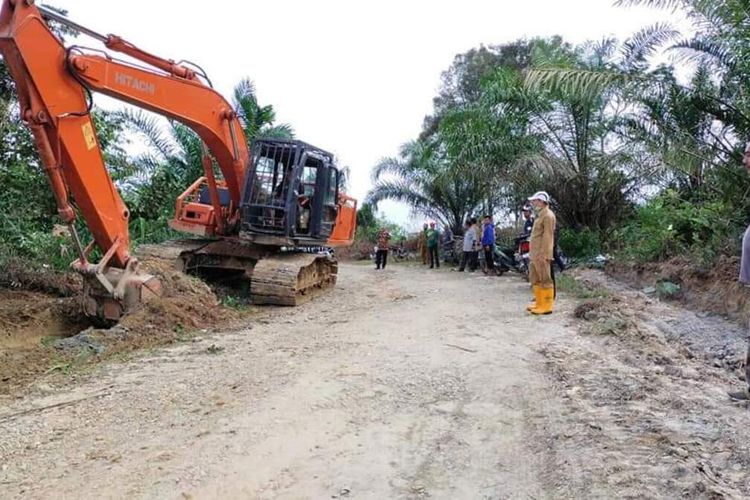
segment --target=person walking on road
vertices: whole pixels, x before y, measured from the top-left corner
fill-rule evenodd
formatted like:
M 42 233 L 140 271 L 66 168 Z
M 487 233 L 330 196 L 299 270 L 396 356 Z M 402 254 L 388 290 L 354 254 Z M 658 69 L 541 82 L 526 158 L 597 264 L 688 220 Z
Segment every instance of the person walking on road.
M 465 230 L 463 242 L 463 253 L 461 262 L 458 272 L 464 272 L 467 265 L 467 263 L 471 272 L 475 271 L 474 260 L 474 256 L 476 249 L 476 233 L 473 228 L 471 220 L 467 220 L 465 224 Z
M 495 243 L 495 229 L 491 215 L 485 215 L 483 219 L 483 232 L 481 240 L 481 244 L 484 251 L 487 273 L 491 274 L 495 274 L 494 260 L 493 256 Z
M 421 258 L 423 265 L 427 265 L 428 261 L 428 251 L 426 237 L 427 239 L 428 224 L 424 222 L 423 228 L 419 235 L 418 240 L 418 248 Z
M 530 242 L 530 269 L 529 276 L 535 299 L 533 303 L 529 305 L 528 309 L 533 315 L 552 314 L 555 297 L 555 289 L 552 274 L 552 267 L 554 252 L 554 235 L 556 224 L 556 217 L 549 207 L 550 199 L 546 192 L 540 191 L 528 199 L 538 213 L 533 225 Z
M 382 228 L 379 232 L 377 236 L 376 268 L 376 270 L 385 269 L 387 264 L 388 253 L 389 249 L 391 236 L 389 232 L 386 228 Z
M 426 238 L 429 257 L 429 268 L 431 269 L 440 267 L 439 254 L 438 250 L 440 239 L 440 234 L 436 227 L 435 222 L 431 222 L 429 228 L 426 233 Z
M 750 286 L 750 226 L 748 226 L 743 238 L 739 279 L 740 283 L 746 286 Z M 748 336 L 748 347 L 745 360 L 745 380 L 746 388 L 740 391 L 732 392 L 728 393 L 729 397 L 735 400 L 742 401 L 750 401 L 750 333 Z M 750 173 L 750 140 L 746 145 L 742 163 L 746 170 Z

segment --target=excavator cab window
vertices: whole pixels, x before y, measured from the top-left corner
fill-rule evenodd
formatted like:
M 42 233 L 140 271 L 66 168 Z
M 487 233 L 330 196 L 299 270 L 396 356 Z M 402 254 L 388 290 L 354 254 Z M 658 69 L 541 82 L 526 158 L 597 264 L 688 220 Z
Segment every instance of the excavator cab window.
M 243 220 L 249 225 L 251 230 L 260 231 L 267 233 L 284 233 L 287 226 L 288 211 L 287 206 L 287 199 L 293 179 L 292 172 L 296 157 L 295 148 L 276 147 L 272 144 L 260 143 L 254 149 L 252 157 L 252 167 L 249 172 L 243 200 Z
M 309 235 L 311 230 L 311 217 L 315 204 L 316 199 L 315 195 L 317 184 L 318 168 L 314 166 L 306 164 L 303 168 L 299 186 L 297 199 L 298 205 L 298 217 L 297 232 Z
M 259 139 L 254 143 L 251 166 L 248 171 L 242 202 L 242 228 L 244 233 L 269 236 L 277 236 L 295 244 L 307 245 L 325 242 L 332 232 L 336 220 L 338 193 L 338 172 L 333 166 L 333 155 L 300 141 L 276 139 Z
M 327 183 L 323 208 L 323 217 L 321 227 L 321 231 L 327 238 L 332 233 L 338 213 L 338 204 L 340 175 L 338 169 L 330 165 L 327 172 Z

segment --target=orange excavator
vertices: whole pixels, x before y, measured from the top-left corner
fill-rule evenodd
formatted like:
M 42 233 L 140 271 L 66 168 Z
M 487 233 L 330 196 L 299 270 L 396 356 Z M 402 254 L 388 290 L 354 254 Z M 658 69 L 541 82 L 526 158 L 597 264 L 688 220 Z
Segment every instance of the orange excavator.
M 35 4 L 34 0 L 3 0 L 0 15 L 0 52 L 16 84 L 22 121 L 29 127 L 56 201 L 58 214 L 68 226 L 79 255 L 71 266 L 84 277 L 84 312 L 113 322 L 143 302 L 161 295 L 161 281 L 139 270 L 138 259 L 131 254 L 128 229 L 129 213 L 107 171 L 91 114 L 93 92 L 98 92 L 184 123 L 202 139 L 204 176 L 194 182 L 176 201 L 172 228 L 195 237 L 143 248 L 143 255 L 170 259 L 179 270 L 201 275 L 216 272 L 240 274 L 250 280 L 250 296 L 255 303 L 294 305 L 335 284 L 338 265 L 329 253 L 313 252 L 310 248 L 350 246 L 355 232 L 357 201 L 339 191 L 340 175 L 331 153 L 297 140 L 257 139 L 250 150 L 239 117 L 225 98 L 215 91 L 203 70 L 192 64 L 159 58 L 114 35 L 102 35 L 77 24 L 53 10 Z M 101 42 L 109 52 L 75 46 L 66 47 L 48 26 L 50 19 Z M 74 223 L 80 214 L 94 239 L 84 248 L 76 231 Z M 119 52 L 139 63 L 115 59 L 110 52 Z M 90 260 L 96 246 L 103 256 L 96 264 Z

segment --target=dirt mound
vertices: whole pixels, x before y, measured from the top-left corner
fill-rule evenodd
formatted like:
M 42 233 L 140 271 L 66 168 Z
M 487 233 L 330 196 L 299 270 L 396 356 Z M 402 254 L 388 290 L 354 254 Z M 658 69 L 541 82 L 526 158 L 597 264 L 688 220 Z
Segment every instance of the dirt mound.
M 750 291 L 738 282 L 740 262 L 738 257 L 723 257 L 714 265 L 709 267 L 697 265 L 694 261 L 684 258 L 677 258 L 658 263 L 615 262 L 608 264 L 605 269 L 607 274 L 630 285 L 640 289 L 655 288 L 664 283 L 672 283 L 679 286 L 679 292 L 667 297 L 699 310 L 721 314 L 744 322 L 750 310 Z
M 4 277 L 6 282 L 14 281 L 17 290 L 0 290 L 0 394 L 9 394 L 47 373 L 68 373 L 71 369 L 92 364 L 115 355 L 143 348 L 167 344 L 187 339 L 193 332 L 231 326 L 251 314 L 249 309 L 224 307 L 214 291 L 204 282 L 174 269 L 169 260 L 149 259 L 141 263 L 142 270 L 159 278 L 162 282 L 163 296 L 148 303 L 122 319 L 118 325 L 108 329 L 93 327 L 91 321 L 82 315 L 79 301 L 80 285 L 77 289 L 70 285 L 81 280 L 73 272 L 66 275 L 23 275 L 23 279 Z M 73 297 L 59 297 L 73 292 Z
M 170 262 L 154 259 L 150 259 L 141 263 L 142 270 L 157 277 L 162 283 L 163 296 L 146 304 L 139 310 L 125 317 L 120 324 L 131 330 L 138 331 L 157 329 L 184 329 L 207 328 L 219 321 L 231 320 L 236 316 L 233 311 L 222 308 L 216 295 L 208 285 L 199 279 L 175 270 Z
M 61 297 L 68 297 L 78 294 L 82 289 L 82 281 L 79 275 L 69 272 L 61 272 L 45 269 L 30 269 L 22 260 L 14 258 L 2 261 L 2 272 L 0 272 L 0 288 L 14 289 L 40 292 Z
M 173 268 L 172 261 L 152 258 L 141 262 L 141 270 L 155 276 L 162 282 L 163 295 L 142 305 L 139 309 L 127 315 L 116 325 L 109 329 L 89 329 L 82 332 L 71 343 L 75 352 L 75 346 L 80 344 L 82 351 L 93 355 L 98 359 L 115 354 L 142 348 L 167 344 L 188 338 L 192 332 L 211 330 L 217 327 L 227 327 L 248 316 L 250 312 L 224 307 L 210 286 L 199 279 L 185 274 Z

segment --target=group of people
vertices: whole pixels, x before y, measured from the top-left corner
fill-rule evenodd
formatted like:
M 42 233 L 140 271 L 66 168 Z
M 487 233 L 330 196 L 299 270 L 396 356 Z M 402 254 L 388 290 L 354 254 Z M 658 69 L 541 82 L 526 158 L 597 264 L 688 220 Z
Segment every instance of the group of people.
M 554 262 L 561 259 L 556 251 L 556 218 L 550 207 L 550 198 L 547 192 L 541 191 L 528 198 L 528 205 L 523 207 L 524 233 L 530 235 L 529 268 L 529 278 L 534 298 L 527 308 L 533 315 L 552 314 L 556 293 L 554 274 Z M 479 266 L 479 254 L 483 253 L 485 264 L 485 272 L 496 275 L 494 257 L 496 239 L 494 222 L 491 214 L 482 216 L 482 228 L 475 217 L 465 221 L 461 260 L 458 272 L 465 272 L 468 267 L 469 272 L 474 272 Z M 425 225 L 419 239 L 419 244 L 423 266 L 429 262 L 430 268 L 440 267 L 438 256 L 439 235 L 434 223 Z
M 556 297 L 556 290 L 554 276 L 554 264 L 559 258 L 556 249 L 556 217 L 550 208 L 550 198 L 547 192 L 540 191 L 528 198 L 528 205 L 523 207 L 524 232 L 530 234 L 529 261 L 529 279 L 533 294 L 533 299 L 526 308 L 532 315 L 552 314 Z M 464 272 L 468 268 L 471 273 L 479 267 L 479 252 L 483 251 L 488 273 L 494 272 L 494 255 L 495 235 L 494 224 L 490 215 L 484 215 L 481 230 L 475 217 L 466 221 L 463 242 L 463 254 L 458 271 Z M 419 238 L 419 248 L 423 265 L 429 264 L 431 269 L 440 267 L 438 248 L 440 241 L 440 234 L 433 222 L 424 226 Z M 750 286 L 750 226 L 744 236 L 739 281 L 746 286 Z M 378 233 L 378 248 L 376 260 L 376 269 L 385 269 L 390 239 L 390 233 L 384 229 Z M 746 388 L 728 394 L 732 399 L 750 401 L 750 340 L 745 362 L 745 378 Z M 748 142 L 743 159 L 743 164 L 750 173 L 750 142 Z
M 425 223 L 423 229 L 420 233 L 418 240 L 418 245 L 423 265 L 429 264 L 430 268 L 440 268 L 439 249 L 441 234 L 434 221 L 429 224 Z M 385 227 L 378 232 L 376 239 L 377 243 L 375 257 L 376 270 L 382 270 L 386 268 L 391 237 L 390 233 Z M 453 238 L 452 234 L 446 233 L 446 237 Z
M 556 251 L 556 218 L 550 207 L 550 196 L 545 192 L 541 191 L 528 198 L 528 205 L 523 207 L 524 227 L 524 234 L 530 234 L 529 269 L 529 280 L 531 284 L 534 298 L 527 308 L 533 315 L 552 314 L 556 293 L 554 278 L 554 262 L 559 258 Z M 481 232 L 477 225 L 477 219 L 466 220 L 463 244 L 463 255 L 458 272 L 464 272 L 467 266 L 470 272 L 477 270 L 479 251 L 483 251 L 487 274 L 495 274 L 494 250 L 495 242 L 495 230 L 492 215 L 484 215 Z
M 556 292 L 553 264 L 556 258 L 556 218 L 550 207 L 550 196 L 545 192 L 541 191 L 528 198 L 529 205 L 524 207 L 524 230 L 530 232 L 529 276 L 534 298 L 527 308 L 530 313 L 537 315 L 552 313 Z M 495 228 L 492 216 L 488 214 L 482 218 L 482 226 L 480 230 L 476 217 L 466 221 L 462 248 L 463 252 L 458 271 L 463 272 L 468 268 L 471 273 L 479 267 L 479 252 L 483 253 L 487 273 L 495 274 L 494 254 L 496 241 Z M 440 268 L 439 250 L 441 235 L 434 222 L 425 223 L 419 235 L 418 246 L 423 265 L 429 265 L 430 269 Z M 381 229 L 377 236 L 376 269 L 381 270 L 386 268 L 391 236 L 387 229 Z
M 491 215 L 485 215 L 482 219 L 482 226 L 480 229 L 477 218 L 472 218 L 466 221 L 462 249 L 463 252 L 458 272 L 464 272 L 468 266 L 469 272 L 474 272 L 479 266 L 479 253 L 482 251 L 489 270 L 494 272 L 494 260 L 493 256 L 495 241 L 495 228 Z

